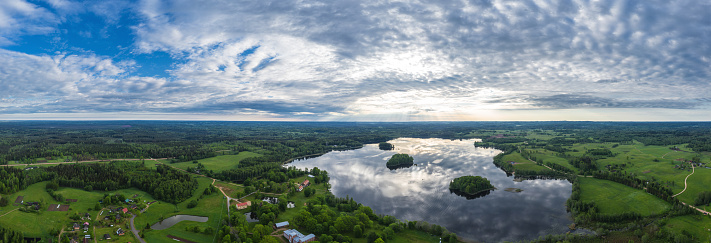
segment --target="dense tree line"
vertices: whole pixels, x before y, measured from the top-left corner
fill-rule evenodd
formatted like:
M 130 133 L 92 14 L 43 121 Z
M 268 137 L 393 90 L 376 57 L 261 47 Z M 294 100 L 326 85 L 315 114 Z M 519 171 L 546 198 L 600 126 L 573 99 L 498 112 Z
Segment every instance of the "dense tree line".
M 197 182 L 192 176 L 176 170 L 164 165 L 159 165 L 154 171 L 145 167 L 141 163 L 129 162 L 111 162 L 109 163 L 83 164 L 61 164 L 56 166 L 43 168 L 43 170 L 55 174 L 53 180 L 57 182 L 59 186 L 79 188 L 80 189 L 110 191 L 135 187 L 147 192 L 157 199 L 173 203 L 179 203 L 191 197 L 193 192 L 197 187 Z
M 705 191 L 700 193 L 699 193 L 696 199 L 695 198 L 695 203 L 694 203 L 696 206 L 707 205 L 710 203 L 711 203 L 711 191 Z
M 19 169 L 11 167 L 0 167 L 0 194 L 11 194 L 24 189 L 28 186 L 41 181 L 45 181 L 55 177 L 55 173 L 48 173 L 40 169 L 26 170 Z
M 25 243 L 24 235 L 23 233 L 8 229 L 1 226 L 0 227 L 0 242 L 7 243 Z
M 569 159 L 569 163 L 580 170 L 581 173 L 590 173 L 594 171 L 597 171 L 597 165 L 596 160 L 594 157 L 588 156 L 582 156 L 580 157 L 574 157 Z
M 449 187 L 450 190 L 455 190 L 463 192 L 472 195 L 483 191 L 488 190 L 494 189 L 489 180 L 483 177 L 479 176 L 463 176 L 454 179 L 450 182 Z

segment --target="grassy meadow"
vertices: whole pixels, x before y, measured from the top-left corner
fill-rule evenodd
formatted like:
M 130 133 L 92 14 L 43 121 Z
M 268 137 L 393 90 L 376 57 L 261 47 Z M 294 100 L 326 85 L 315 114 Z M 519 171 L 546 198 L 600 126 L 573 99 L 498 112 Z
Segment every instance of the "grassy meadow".
M 602 214 L 618 214 L 628 212 L 635 212 L 645 216 L 663 213 L 670 208 L 670 204 L 656 197 L 641 190 L 634 189 L 618 183 L 610 181 L 591 178 L 580 178 L 581 192 L 581 199 L 584 201 L 597 203 L 596 204 Z

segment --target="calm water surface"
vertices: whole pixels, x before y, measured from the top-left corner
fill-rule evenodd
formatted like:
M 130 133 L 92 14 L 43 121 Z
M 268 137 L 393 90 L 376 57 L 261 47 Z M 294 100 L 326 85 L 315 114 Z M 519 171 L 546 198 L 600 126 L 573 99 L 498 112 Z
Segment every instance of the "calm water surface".
M 182 221 L 186 221 L 207 222 L 208 218 L 208 217 L 199 216 L 187 215 L 177 215 L 170 217 L 163 220 L 151 226 L 151 229 L 158 230 L 166 229 L 171 227 L 176 224 Z
M 516 182 L 493 164 L 493 157 L 502 151 L 493 149 L 475 148 L 473 144 L 476 140 L 456 140 L 402 138 L 390 141 L 396 148 L 392 151 L 381 151 L 375 143 L 356 150 L 331 152 L 319 157 L 291 162 L 290 166 L 295 166 L 299 168 L 311 168 L 316 167 L 328 171 L 331 181 L 333 194 L 339 197 L 349 196 L 361 203 L 372 208 L 378 214 L 392 215 L 400 219 L 411 220 L 422 220 L 443 226 L 462 237 L 470 240 L 491 242 L 529 240 L 536 238 L 541 235 L 565 233 L 572 222 L 565 208 L 565 202 L 571 194 L 571 184 L 564 180 L 531 180 Z M 449 182 L 455 178 L 464 175 L 476 175 L 486 177 L 498 189 L 483 197 L 469 200 L 451 193 L 448 188 Z M 415 166 L 390 171 L 385 165 L 387 160 L 395 153 L 406 153 L 414 157 Z M 508 187 L 524 189 L 519 193 L 505 192 Z

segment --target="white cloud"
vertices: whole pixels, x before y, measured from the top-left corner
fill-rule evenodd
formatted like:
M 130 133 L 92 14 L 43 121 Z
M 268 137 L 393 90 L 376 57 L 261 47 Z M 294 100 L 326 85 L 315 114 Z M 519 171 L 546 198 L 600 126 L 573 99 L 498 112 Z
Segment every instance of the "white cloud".
M 291 1 L 216 1 L 212 2 L 144 0 L 132 7 L 122 1 L 117 8 L 134 10 L 139 22 L 133 26 L 136 52 L 148 55 L 158 51 L 169 52 L 176 60 L 168 79 L 138 77 L 130 73 L 139 63 L 126 62 L 117 63 L 108 58 L 92 56 L 26 56 L 3 53 L 17 59 L 4 67 L 7 77 L 28 81 L 27 90 L 52 94 L 74 94 L 101 109 L 103 100 L 124 100 L 123 110 L 131 107 L 142 110 L 179 112 L 209 109 L 221 113 L 256 111 L 278 116 L 310 116 L 315 119 L 346 119 L 350 116 L 386 115 L 460 117 L 483 111 L 593 107 L 693 109 L 704 111 L 708 102 L 703 100 L 711 90 L 708 80 L 711 75 L 711 5 L 696 1 L 597 1 L 593 0 L 559 1 L 549 0 L 511 1 Z M 0 7 L 0 18 L 31 26 L 18 17 L 43 12 L 48 16 L 44 22 L 51 22 L 52 14 L 25 2 L 13 1 Z M 21 77 L 21 73 L 34 71 L 18 67 L 17 63 L 32 64 L 39 71 L 31 77 L 41 80 L 59 80 L 55 86 Z M 31 93 L 6 80 L 0 83 L 28 97 Z M 104 14 L 111 6 L 92 3 L 89 10 Z M 51 5 L 60 10 L 76 2 L 53 0 Z M 0 25 L 0 33 L 19 33 L 18 29 Z M 78 101 L 65 102 L 51 101 L 68 109 Z M 154 94 L 151 98 L 141 96 L 149 91 Z M 13 40 L 0 37 L 0 43 Z

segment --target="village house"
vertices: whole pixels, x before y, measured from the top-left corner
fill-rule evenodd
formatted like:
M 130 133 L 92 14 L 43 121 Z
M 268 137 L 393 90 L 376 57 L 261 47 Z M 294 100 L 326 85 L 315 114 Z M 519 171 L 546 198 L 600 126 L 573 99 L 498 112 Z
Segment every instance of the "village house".
M 237 204 L 236 206 L 238 210 L 246 209 L 247 207 L 251 206 L 251 201 L 247 201 L 247 202 Z
M 316 240 L 316 238 L 314 234 L 310 234 L 305 236 L 301 233 L 298 231 L 294 229 L 284 230 L 283 236 L 288 239 L 290 243 L 302 243 L 314 241 Z
M 116 233 L 117 235 L 122 236 L 126 233 L 120 228 L 116 231 Z
M 75 230 L 79 230 L 80 229 L 80 225 L 78 223 L 74 223 L 73 225 L 73 229 Z
M 109 234 L 104 234 L 104 237 L 102 237 L 106 240 L 110 240 L 111 238 Z

